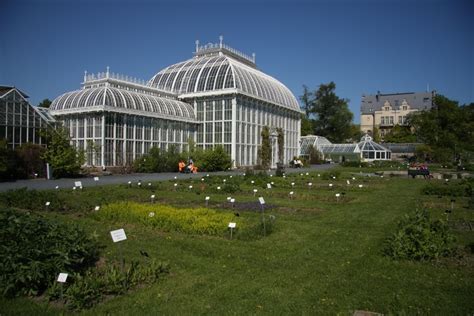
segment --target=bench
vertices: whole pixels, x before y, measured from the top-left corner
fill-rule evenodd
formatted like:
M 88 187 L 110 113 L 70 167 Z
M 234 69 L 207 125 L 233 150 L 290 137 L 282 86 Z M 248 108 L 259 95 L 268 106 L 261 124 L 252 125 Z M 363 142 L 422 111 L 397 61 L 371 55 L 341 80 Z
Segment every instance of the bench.
M 427 169 L 408 169 L 408 176 L 410 176 L 414 179 L 416 176 L 420 175 L 424 177 L 425 179 L 430 177 L 430 171 Z

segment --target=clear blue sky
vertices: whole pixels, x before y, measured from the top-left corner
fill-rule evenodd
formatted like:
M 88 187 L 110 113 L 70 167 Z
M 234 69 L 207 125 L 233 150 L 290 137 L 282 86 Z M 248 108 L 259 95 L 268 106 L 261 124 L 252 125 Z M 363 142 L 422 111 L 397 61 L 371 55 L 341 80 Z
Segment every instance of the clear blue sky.
M 474 80 L 473 46 L 474 22 L 474 1 L 437 0 L 411 1 L 372 0 L 368 1 L 281 1 L 259 0 L 249 1 L 100 1 L 24 1 L 2 0 L 0 4 L 0 84 L 16 86 L 30 95 L 33 105 L 45 98 L 53 99 L 66 91 L 79 89 L 84 70 L 91 72 L 105 71 L 107 65 L 113 71 L 148 80 L 157 72 L 168 65 L 191 58 L 196 38 L 202 43 L 217 42 L 221 33 L 225 43 L 248 54 L 256 53 L 258 67 L 287 85 L 297 97 L 301 95 L 303 84 L 315 89 L 319 84 L 335 81 L 339 96 L 349 99 L 355 122 L 359 122 L 360 97 L 363 93 L 423 91 L 428 87 L 462 103 L 473 102 Z

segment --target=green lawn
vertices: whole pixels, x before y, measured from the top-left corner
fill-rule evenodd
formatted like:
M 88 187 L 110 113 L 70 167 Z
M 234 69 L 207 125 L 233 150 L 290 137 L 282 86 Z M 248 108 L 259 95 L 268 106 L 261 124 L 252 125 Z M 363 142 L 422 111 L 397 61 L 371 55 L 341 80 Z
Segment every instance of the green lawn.
M 474 313 L 474 273 L 473 254 L 467 251 L 463 260 L 443 260 L 437 263 L 427 262 L 395 261 L 382 255 L 385 238 L 393 232 L 399 219 L 416 208 L 428 207 L 435 218 L 444 218 L 444 211 L 449 203 L 449 197 L 422 196 L 419 191 L 427 182 L 421 179 L 393 178 L 359 178 L 353 182 L 352 175 L 341 169 L 343 173 L 335 180 L 324 180 L 315 173 L 309 176 L 296 174 L 285 178 L 268 178 L 276 184 L 271 190 L 265 189 L 265 182 L 258 186 L 250 185 L 250 178 L 240 185 L 241 191 L 234 193 L 216 193 L 216 185 L 226 186 L 222 182 L 223 177 L 180 181 L 177 193 L 173 188 L 173 181 L 153 184 L 152 188 L 119 186 L 85 188 L 84 192 L 65 191 L 54 193 L 68 198 L 67 211 L 49 212 L 48 216 L 79 223 L 90 231 L 97 231 L 104 246 L 103 255 L 109 261 L 118 259 L 118 248 L 110 239 L 109 230 L 124 227 L 129 238 L 120 245 L 127 260 L 135 259 L 145 261 L 139 250 L 145 250 L 153 257 L 170 263 L 170 274 L 153 286 L 132 291 L 125 295 L 108 300 L 85 312 L 92 315 L 101 314 L 171 314 L 175 315 L 200 314 L 341 314 L 346 315 L 361 309 L 383 313 L 412 314 L 466 315 Z M 239 239 L 238 232 L 232 241 L 228 237 L 191 235 L 175 232 L 165 232 L 138 224 L 97 221 L 91 214 L 92 205 L 120 200 L 148 201 L 151 192 L 155 194 L 157 204 L 164 203 L 179 206 L 204 206 L 204 196 L 212 197 L 209 206 L 224 212 L 234 212 L 226 202 L 227 195 L 235 198 L 237 203 L 256 201 L 258 196 L 263 196 L 271 208 L 265 212 L 276 216 L 273 232 L 266 237 Z M 54 314 L 66 311 L 43 301 L 22 298 L 11 300 L 0 299 L 0 314 Z M 467 209 L 468 198 L 457 198 L 454 211 L 450 219 L 474 221 L 474 211 Z M 460 248 L 474 244 L 474 231 L 455 231 Z M 237 207 L 240 216 L 250 221 L 259 221 L 260 215 Z M 344 192 L 344 199 L 337 201 L 334 194 Z M 288 191 L 295 191 L 295 200 L 288 199 Z M 259 191 L 255 198 L 252 191 L 255 186 Z M 194 189 L 191 193 L 187 188 L 191 183 Z M 227 182 L 240 182 L 235 177 Z M 348 178 L 351 182 L 350 187 L 345 183 Z M 309 189 L 308 182 L 314 185 Z

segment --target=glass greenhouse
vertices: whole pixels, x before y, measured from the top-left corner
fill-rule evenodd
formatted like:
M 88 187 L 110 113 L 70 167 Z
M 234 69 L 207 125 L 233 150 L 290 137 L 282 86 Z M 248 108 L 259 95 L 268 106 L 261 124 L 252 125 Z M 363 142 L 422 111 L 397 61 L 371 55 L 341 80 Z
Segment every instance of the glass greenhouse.
M 369 135 L 364 135 L 359 143 L 349 144 L 333 144 L 324 137 L 312 135 L 307 136 L 302 136 L 301 139 L 300 156 L 306 157 L 309 156 L 310 145 L 315 148 L 323 155 L 323 159 L 335 161 L 349 161 L 360 160 L 364 161 L 385 160 L 391 160 L 391 152 L 379 144 L 374 142 Z
M 0 86 L 0 139 L 6 139 L 8 147 L 12 149 L 25 143 L 29 143 L 42 144 L 43 142 L 40 132 L 40 130 L 49 126 L 54 126 L 55 120 L 46 108 L 40 108 L 29 104 L 27 95 L 21 91 L 14 87 Z
M 55 99 L 51 107 L 51 113 L 63 121 L 70 132 L 76 146 L 86 150 L 88 154 L 87 165 L 115 166 L 127 164 L 147 152 L 153 145 L 165 149 L 172 143 L 182 150 L 186 149 L 188 139 L 193 139 L 198 148 L 212 148 L 217 145 L 223 145 L 236 166 L 256 165 L 258 147 L 261 143 L 261 131 L 264 126 L 269 126 L 273 133 L 278 127 L 284 131 L 284 163 L 299 153 L 299 138 L 301 110 L 296 99 L 289 89 L 277 80 L 257 69 L 254 55 L 250 57 L 222 43 L 221 37 L 220 43 L 200 46 L 197 41 L 194 58 L 166 67 L 146 82 L 107 72 L 94 75 L 85 75 L 82 89 L 66 93 Z M 272 141 L 272 166 L 276 165 L 278 154 L 278 145 Z

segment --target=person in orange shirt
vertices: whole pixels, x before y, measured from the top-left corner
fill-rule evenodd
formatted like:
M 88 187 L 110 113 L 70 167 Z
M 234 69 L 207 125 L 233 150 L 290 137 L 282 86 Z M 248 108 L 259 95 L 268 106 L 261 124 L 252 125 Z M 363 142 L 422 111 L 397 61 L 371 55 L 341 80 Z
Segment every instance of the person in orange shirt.
M 185 167 L 185 164 L 181 159 L 178 164 L 179 170 L 180 174 L 181 173 L 183 172 Z

